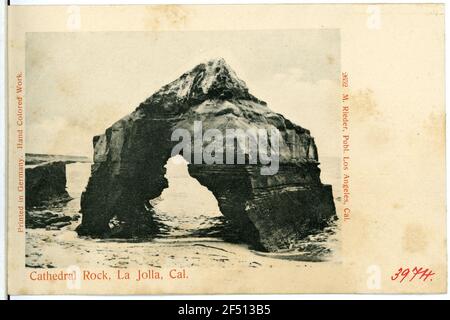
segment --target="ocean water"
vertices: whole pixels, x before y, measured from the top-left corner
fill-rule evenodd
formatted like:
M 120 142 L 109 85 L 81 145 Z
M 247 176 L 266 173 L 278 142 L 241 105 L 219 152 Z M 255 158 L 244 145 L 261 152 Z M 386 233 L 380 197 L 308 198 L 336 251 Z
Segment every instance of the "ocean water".
M 151 241 L 141 241 L 117 239 L 101 240 L 78 236 L 75 230 L 81 220 L 75 221 L 60 230 L 26 229 L 26 266 L 34 268 L 60 268 L 75 265 L 82 267 L 94 267 L 101 266 L 119 268 L 143 266 L 161 268 L 166 266 L 187 267 L 205 266 L 221 268 L 236 267 L 250 267 L 254 268 L 278 266 L 284 264 L 304 266 L 304 262 L 313 262 L 339 259 L 339 219 L 323 231 L 311 235 L 300 241 L 293 247 L 278 253 L 265 253 L 252 250 L 245 244 L 228 241 L 234 238 L 231 230 L 226 228 L 227 224 L 218 207 L 217 201 L 209 190 L 188 175 L 186 164 L 178 159 L 172 159 L 166 164 L 169 186 L 158 198 L 151 201 L 156 213 L 156 217 L 164 226 L 159 236 Z M 67 165 L 67 191 L 74 198 L 62 207 L 46 209 L 70 216 L 79 215 L 80 205 L 80 197 L 89 179 L 90 163 L 74 163 Z M 340 202 L 339 187 L 340 181 L 339 158 L 324 158 L 321 165 L 323 182 L 333 185 L 335 202 Z

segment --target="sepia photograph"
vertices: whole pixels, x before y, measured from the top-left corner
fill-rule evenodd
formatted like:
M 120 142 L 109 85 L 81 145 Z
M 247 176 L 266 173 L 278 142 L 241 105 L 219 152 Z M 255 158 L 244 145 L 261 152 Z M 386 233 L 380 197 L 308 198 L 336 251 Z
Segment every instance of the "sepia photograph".
M 302 267 L 301 261 L 317 262 L 339 258 L 339 222 L 335 207 L 339 202 L 340 166 L 339 134 L 340 30 L 302 30 L 274 31 L 121 33 L 28 33 L 26 40 L 27 108 L 25 149 L 26 199 L 26 268 L 59 268 L 73 265 L 124 268 L 131 266 L 145 266 L 157 271 L 168 263 L 179 268 L 203 266 L 218 268 L 258 268 L 290 263 Z

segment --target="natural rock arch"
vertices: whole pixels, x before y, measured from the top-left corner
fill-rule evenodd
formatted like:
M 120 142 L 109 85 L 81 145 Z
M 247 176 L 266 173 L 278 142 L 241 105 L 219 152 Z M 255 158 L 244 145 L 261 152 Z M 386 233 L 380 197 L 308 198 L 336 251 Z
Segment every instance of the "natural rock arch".
M 271 111 L 266 104 L 250 94 L 244 82 L 238 78 L 223 59 L 215 59 L 199 65 L 173 82 L 165 86 L 142 103 L 134 112 L 115 123 L 104 134 L 94 137 L 94 162 L 89 182 L 81 199 L 82 224 L 77 228 L 78 234 L 99 237 L 147 237 L 157 232 L 157 226 L 152 216 L 152 210 L 147 205 L 148 199 L 157 198 L 167 186 L 164 166 L 172 154 L 172 149 L 178 142 L 171 139 L 174 129 L 183 128 L 192 132 L 194 121 L 202 121 L 204 130 L 214 128 L 224 133 L 228 129 L 277 129 L 281 134 L 279 150 L 279 171 L 274 175 L 261 175 L 261 164 L 188 164 L 189 173 L 212 192 L 218 201 L 220 210 L 235 226 L 244 241 L 261 250 L 275 251 L 288 246 L 291 240 L 305 236 L 313 229 L 324 227 L 330 217 L 336 216 L 331 187 L 320 182 L 320 172 L 316 145 L 308 130 L 294 124 L 282 116 Z M 193 158 L 195 149 L 191 148 L 192 154 L 183 156 Z

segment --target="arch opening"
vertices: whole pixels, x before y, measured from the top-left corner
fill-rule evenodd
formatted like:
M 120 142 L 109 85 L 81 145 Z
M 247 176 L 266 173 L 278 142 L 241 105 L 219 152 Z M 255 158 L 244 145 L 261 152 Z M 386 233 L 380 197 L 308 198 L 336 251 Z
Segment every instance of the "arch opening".
M 159 231 L 154 238 L 216 238 L 231 242 L 239 242 L 238 235 L 234 232 L 229 220 L 220 211 L 219 204 L 213 193 L 196 179 L 189 174 L 188 167 L 188 162 L 179 154 L 168 159 L 164 167 L 166 171 L 164 176 L 168 183 L 168 185 L 161 193 L 158 197 L 148 200 L 148 203 L 153 211 L 153 218 L 159 227 Z

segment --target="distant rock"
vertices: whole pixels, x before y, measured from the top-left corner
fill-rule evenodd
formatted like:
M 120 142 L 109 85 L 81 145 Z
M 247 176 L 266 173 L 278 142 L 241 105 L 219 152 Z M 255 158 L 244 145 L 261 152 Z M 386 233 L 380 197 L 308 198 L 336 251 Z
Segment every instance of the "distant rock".
M 25 156 L 25 161 L 26 165 L 33 165 L 59 161 L 67 164 L 69 163 L 73 163 L 77 162 L 88 163 L 92 161 L 89 158 L 84 156 L 62 155 L 42 154 L 26 153 Z
M 59 161 L 37 165 L 32 167 L 26 167 L 25 171 L 26 177 L 26 208 L 41 207 L 46 207 L 66 202 L 72 199 L 66 190 L 66 163 Z

